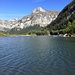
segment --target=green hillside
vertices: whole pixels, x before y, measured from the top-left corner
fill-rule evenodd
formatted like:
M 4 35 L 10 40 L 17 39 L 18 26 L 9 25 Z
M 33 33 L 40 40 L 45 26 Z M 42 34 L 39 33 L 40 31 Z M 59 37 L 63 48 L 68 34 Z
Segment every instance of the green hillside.
M 57 20 L 55 20 L 50 24 L 48 25 L 46 29 L 52 30 L 57 31 L 55 30 L 63 31 L 65 33 L 75 33 L 75 0 L 74 0 L 69 4 L 61 11 L 56 19 Z

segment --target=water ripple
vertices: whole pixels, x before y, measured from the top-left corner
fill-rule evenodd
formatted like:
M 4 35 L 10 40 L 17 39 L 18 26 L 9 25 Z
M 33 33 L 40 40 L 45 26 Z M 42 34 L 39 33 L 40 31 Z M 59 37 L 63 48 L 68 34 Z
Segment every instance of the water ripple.
M 34 37 L 0 37 L 0 75 L 75 75 L 75 38 L 63 38 L 57 37 L 41 36 L 38 36 Z

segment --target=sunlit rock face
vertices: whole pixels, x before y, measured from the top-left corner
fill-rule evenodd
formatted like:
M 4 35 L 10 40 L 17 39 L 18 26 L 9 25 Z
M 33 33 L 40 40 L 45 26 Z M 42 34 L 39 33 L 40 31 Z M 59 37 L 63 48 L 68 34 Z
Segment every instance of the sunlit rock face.
M 15 19 L 8 20 L 4 20 L 0 19 L 0 31 L 4 31 L 12 29 L 12 27 L 15 27 L 20 19 L 18 18 L 13 18 Z
M 25 27 L 29 26 L 33 26 L 37 24 L 43 27 L 47 26 L 49 24 L 54 20 L 56 19 L 59 13 L 58 12 L 53 10 L 49 11 L 44 9 L 40 7 L 36 8 L 35 8 L 30 15 L 24 16 L 21 20 L 21 21 L 24 25 Z
M 23 29 L 23 28 L 31 26 L 38 25 L 41 27 L 44 27 L 51 23 L 52 21 L 56 19 L 59 13 L 60 12 L 58 12 L 54 10 L 48 11 L 50 10 L 46 10 L 40 7 L 36 8 L 35 8 L 30 15 L 24 16 L 22 19 L 16 18 L 9 20 L 1 20 L 0 18 L 0 31 L 4 31 L 11 30 L 13 28 L 19 28 Z

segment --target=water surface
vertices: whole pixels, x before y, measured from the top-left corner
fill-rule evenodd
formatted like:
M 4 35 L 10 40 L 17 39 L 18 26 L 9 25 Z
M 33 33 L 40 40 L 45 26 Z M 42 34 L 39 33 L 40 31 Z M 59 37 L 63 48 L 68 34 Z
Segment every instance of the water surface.
M 16 37 L 0 37 L 0 75 L 75 75 L 75 38 L 71 37 L 72 38 L 68 37 L 58 37 L 42 36 L 31 36 L 27 37 L 20 36 Z

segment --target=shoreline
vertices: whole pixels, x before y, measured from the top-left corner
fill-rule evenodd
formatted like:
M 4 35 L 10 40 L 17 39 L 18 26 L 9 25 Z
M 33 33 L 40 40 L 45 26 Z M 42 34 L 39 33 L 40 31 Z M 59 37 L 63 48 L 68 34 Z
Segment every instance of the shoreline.
M 75 37 L 75 34 L 70 36 L 58 35 L 0 35 L 0 37 L 8 37 L 17 36 L 15 37 L 20 36 L 48 36 L 59 37 Z

